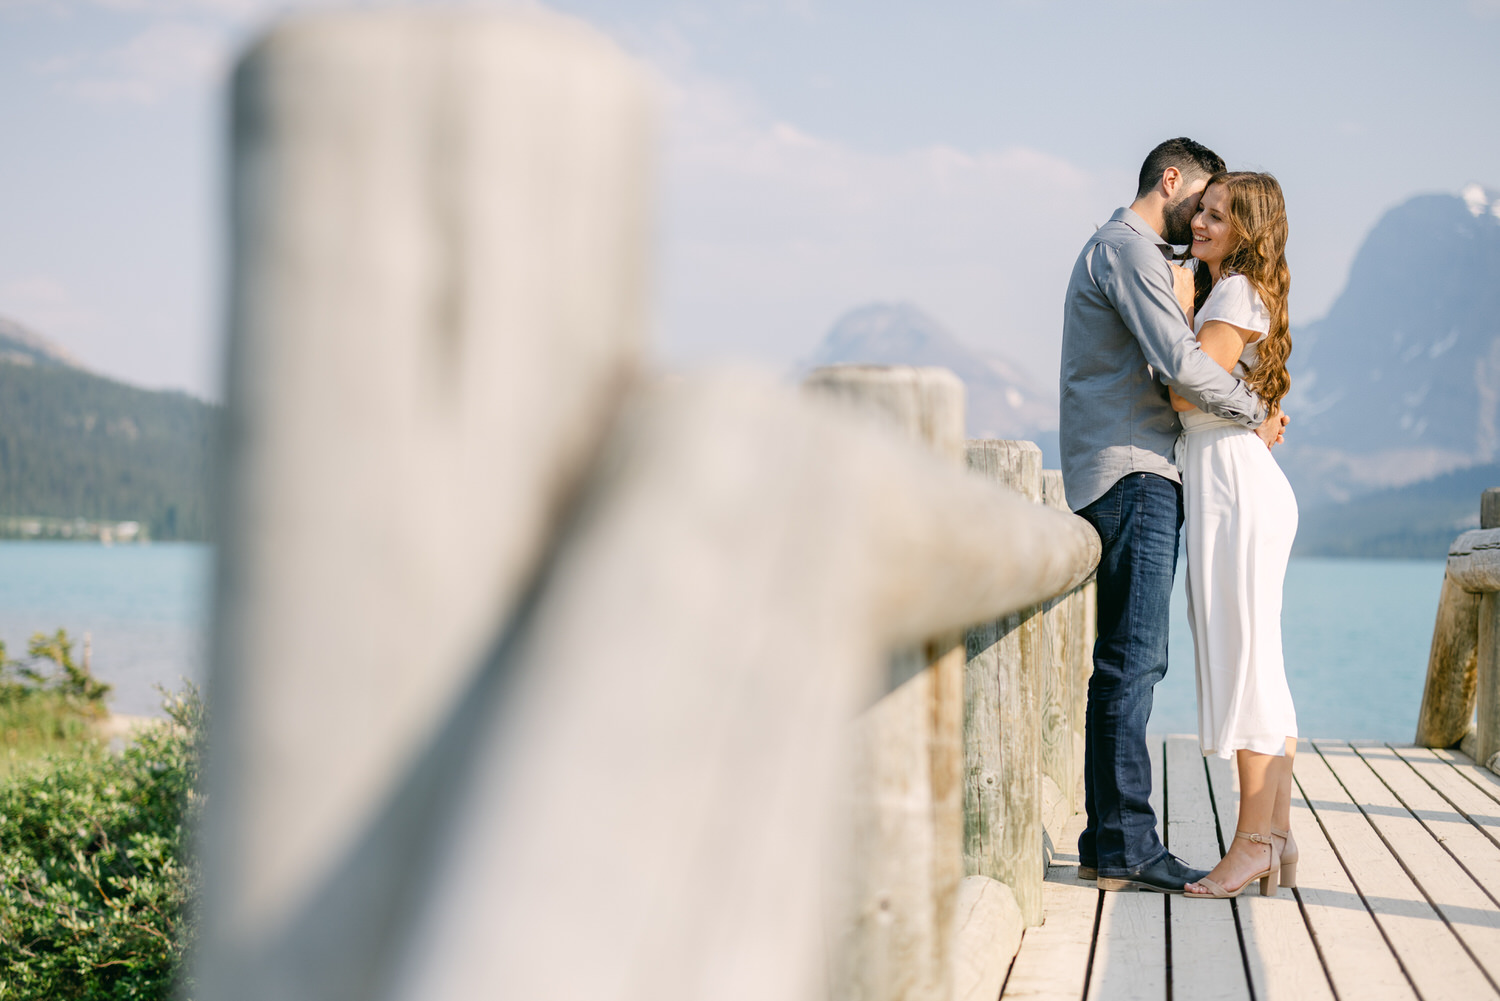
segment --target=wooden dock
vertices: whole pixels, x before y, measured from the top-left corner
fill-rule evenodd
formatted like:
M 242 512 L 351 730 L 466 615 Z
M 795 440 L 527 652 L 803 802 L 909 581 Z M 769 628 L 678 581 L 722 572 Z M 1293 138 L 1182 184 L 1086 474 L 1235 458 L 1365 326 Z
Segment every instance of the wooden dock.
M 1296 890 L 1282 888 L 1273 899 L 1247 893 L 1235 901 L 1188 899 L 1145 893 L 1105 893 L 1077 877 L 1076 838 L 1084 817 L 1075 814 L 1045 880 L 1045 924 L 1027 929 L 1000 996 L 1007 999 L 1188 999 L 1192 1001 L 1310 999 L 1353 1001 L 1500 998 L 1500 777 L 1456 752 L 1374 743 L 1303 740 L 1296 760 L 1292 823 L 1301 854 Z M 1172 851 L 1195 865 L 1211 866 L 1234 831 L 1235 781 L 1233 763 L 1201 757 L 1195 737 L 1157 737 L 1152 744 L 1157 809 L 1163 839 Z

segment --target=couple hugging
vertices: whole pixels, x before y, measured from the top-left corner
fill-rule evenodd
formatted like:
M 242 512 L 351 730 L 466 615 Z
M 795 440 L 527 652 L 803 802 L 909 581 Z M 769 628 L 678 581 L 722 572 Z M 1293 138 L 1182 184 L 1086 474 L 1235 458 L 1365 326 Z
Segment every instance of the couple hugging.
M 1226 171 L 1222 158 L 1194 141 L 1180 137 L 1160 144 L 1145 159 L 1135 200 L 1096 232 L 1075 263 L 1067 292 L 1061 368 L 1061 451 L 1066 494 L 1072 508 L 1097 529 L 1103 546 L 1097 574 L 1098 632 L 1087 704 L 1085 771 L 1086 828 L 1079 842 L 1080 875 L 1109 890 L 1138 889 L 1212 897 L 1235 896 L 1257 879 L 1264 895 L 1294 884 L 1297 850 L 1288 827 L 1296 716 L 1284 672 L 1280 626 L 1283 580 L 1298 518 L 1293 492 L 1270 452 L 1287 422 L 1278 408 L 1289 387 L 1287 223 L 1281 187 L 1270 174 Z M 1152 778 L 1145 735 L 1155 685 L 1166 673 L 1170 603 L 1181 529 L 1185 526 L 1188 606 L 1195 646 L 1199 731 L 1203 753 L 1236 758 L 1241 790 L 1236 833 L 1226 854 L 1210 872 L 1192 868 L 1162 847 L 1149 797 Z M 1173 245 L 1190 245 L 1193 267 L 1175 264 Z

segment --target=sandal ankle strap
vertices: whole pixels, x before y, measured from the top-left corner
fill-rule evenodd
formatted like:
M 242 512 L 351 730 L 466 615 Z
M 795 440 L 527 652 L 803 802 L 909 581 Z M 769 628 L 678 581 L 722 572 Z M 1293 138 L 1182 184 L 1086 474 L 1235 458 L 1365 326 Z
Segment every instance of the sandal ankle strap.
M 1291 835 L 1290 829 L 1280 829 L 1273 826 L 1271 829 L 1271 835 L 1285 839 L 1289 839 Z
M 1234 837 L 1260 844 L 1271 844 L 1273 843 L 1269 837 L 1262 835 L 1257 832 L 1252 832 L 1236 831 Z

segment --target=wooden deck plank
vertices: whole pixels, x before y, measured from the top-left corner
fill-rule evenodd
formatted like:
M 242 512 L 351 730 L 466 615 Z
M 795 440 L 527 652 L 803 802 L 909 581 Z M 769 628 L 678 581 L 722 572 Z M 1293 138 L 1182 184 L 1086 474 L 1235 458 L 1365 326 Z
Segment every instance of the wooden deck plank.
M 1433 749 L 1436 755 L 1449 763 L 1465 778 L 1489 797 L 1500 803 L 1500 776 L 1478 764 L 1470 757 L 1456 750 L 1444 749 Z
M 1355 749 L 1408 811 L 1412 813 L 1435 840 L 1483 890 L 1493 904 L 1500 906 L 1500 847 L 1428 783 L 1389 746 L 1369 746 L 1355 745 Z
M 1307 1001 L 1334 1001 L 1334 994 L 1296 897 L 1290 889 L 1282 889 L 1273 897 L 1261 897 L 1258 884 L 1242 894 L 1237 903 L 1245 956 L 1256 998 Z M 1232 761 L 1215 756 L 1207 759 L 1210 788 L 1216 808 L 1220 838 L 1226 846 L 1234 836 L 1238 801 L 1237 771 Z
M 1088 1001 L 1162 1001 L 1167 995 L 1166 918 L 1166 896 L 1154 892 L 1104 892 L 1088 992 Z M 1152 768 L 1152 790 L 1150 802 L 1156 814 L 1158 835 L 1162 835 L 1164 745 L 1161 738 L 1151 738 L 1148 746 Z
M 1305 755 L 1307 761 L 1299 761 L 1298 778 L 1303 791 L 1355 885 L 1374 914 L 1420 995 L 1427 998 L 1500 998 L 1483 972 L 1391 851 L 1373 825 L 1387 813 L 1397 812 L 1410 818 L 1404 809 L 1383 810 L 1373 805 L 1379 781 L 1345 744 L 1314 742 L 1322 753 Z M 1330 759 L 1343 767 L 1337 776 Z M 1366 800 L 1363 809 L 1350 796 Z M 1350 764 L 1363 768 L 1365 779 Z M 1420 836 L 1431 842 L 1430 836 L 1418 829 Z
M 1360 755 L 1361 750 L 1342 742 L 1325 744 L 1315 741 L 1315 745 L 1365 812 L 1398 859 L 1489 976 L 1493 988 L 1500 973 L 1500 908 L 1411 811 L 1403 804 Z M 1368 744 L 1363 750 L 1374 751 Z
M 1500 803 L 1486 794 L 1461 774 L 1453 765 L 1428 748 L 1404 747 L 1393 748 L 1419 775 L 1473 824 L 1496 843 L 1500 845 Z
M 1250 999 L 1251 995 L 1231 901 L 1174 897 L 1170 906 L 1170 924 L 1173 995 L 1203 1001 Z M 1191 737 L 1168 737 L 1166 743 L 1166 780 L 1169 844 L 1172 852 L 1198 868 L 1211 868 L 1221 856 L 1207 776 L 1198 741 Z
M 1370 911 L 1365 906 L 1298 785 L 1293 786 L 1291 825 L 1300 851 L 1297 897 L 1336 993 L 1344 1001 L 1415 1001 L 1417 996 Z M 1313 760 L 1321 767 L 1321 760 L 1307 741 L 1301 741 L 1293 773 L 1300 778 Z
M 1077 839 L 1087 820 L 1081 813 L 1073 816 L 1063 829 L 1063 841 L 1046 872 L 1046 880 L 1043 887 L 1044 924 L 1026 930 L 1002 993 L 1004 999 L 1027 999 L 1031 1001 L 1079 1001 L 1084 993 L 1096 916 L 1101 894 L 1094 882 L 1078 879 Z

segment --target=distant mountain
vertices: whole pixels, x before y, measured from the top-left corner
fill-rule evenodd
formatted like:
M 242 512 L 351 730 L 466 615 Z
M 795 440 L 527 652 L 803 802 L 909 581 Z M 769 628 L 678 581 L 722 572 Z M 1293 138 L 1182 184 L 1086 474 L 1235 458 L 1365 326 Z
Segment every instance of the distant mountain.
M 0 316 L 0 362 L 25 365 L 60 366 L 83 368 L 65 350 L 13 320 Z
M 1500 198 L 1475 184 L 1459 195 L 1418 195 L 1385 213 L 1364 242 L 1353 263 L 1346 288 L 1323 319 L 1293 330 L 1292 391 L 1284 405 L 1293 420 L 1287 445 L 1277 452 L 1305 508 L 1426 479 L 1500 457 Z
M 11 320 L 0 318 L 0 516 L 125 521 L 139 521 L 154 539 L 208 539 L 209 458 L 219 409 L 180 392 L 157 392 L 133 387 L 84 371 L 61 349 Z
M 1500 463 L 1488 463 L 1470 467 L 1402 487 L 1366 494 L 1344 503 L 1302 511 L 1294 551 L 1301 556 L 1383 557 L 1443 559 L 1457 534 L 1479 526 L 1480 496 L 1485 489 L 1500 486 Z
M 840 318 L 800 367 L 803 371 L 826 365 L 855 363 L 946 367 L 964 382 L 967 393 L 967 433 L 972 437 L 1031 439 L 1042 445 L 1045 465 L 1056 467 L 1058 414 L 1055 393 L 1044 392 L 1019 366 L 997 354 L 982 353 L 961 342 L 932 317 L 914 305 L 877 303 L 856 308 Z

